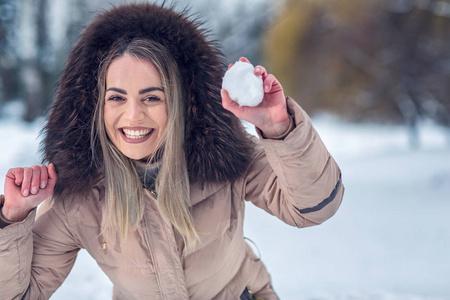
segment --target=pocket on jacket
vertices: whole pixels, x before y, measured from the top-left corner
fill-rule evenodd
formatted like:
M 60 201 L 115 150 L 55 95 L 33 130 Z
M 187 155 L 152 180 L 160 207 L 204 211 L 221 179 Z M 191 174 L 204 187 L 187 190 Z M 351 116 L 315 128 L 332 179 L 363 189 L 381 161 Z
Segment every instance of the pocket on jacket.
M 107 266 L 111 268 L 133 268 L 142 269 L 142 272 L 147 273 L 155 273 L 154 266 L 145 244 L 139 232 L 130 233 L 128 239 L 119 244 L 115 239 L 108 238 L 100 232 L 100 228 L 85 226 L 81 226 L 83 234 L 82 238 L 85 248 L 89 253 L 97 262 L 100 265 Z

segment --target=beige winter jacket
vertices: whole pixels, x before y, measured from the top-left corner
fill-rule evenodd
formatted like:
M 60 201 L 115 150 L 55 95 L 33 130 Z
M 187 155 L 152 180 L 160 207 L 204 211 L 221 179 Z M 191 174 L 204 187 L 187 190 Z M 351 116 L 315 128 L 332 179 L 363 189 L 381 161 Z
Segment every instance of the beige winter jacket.
M 0 299 L 48 299 L 62 283 L 70 271 L 80 248 L 85 248 L 92 256 L 114 284 L 114 299 L 238 299 L 246 287 L 259 297 L 266 299 L 278 299 L 271 287 L 270 277 L 263 264 L 254 254 L 243 239 L 244 200 L 249 201 L 292 226 L 303 227 L 319 224 L 332 216 L 340 205 L 344 191 L 339 168 L 328 152 L 304 111 L 293 100 L 288 99 L 289 110 L 294 117 L 296 128 L 283 140 L 255 139 L 256 146 L 252 163 L 246 175 L 234 182 L 200 185 L 194 183 L 191 187 L 192 213 L 197 227 L 205 233 L 201 235 L 201 240 L 192 251 L 183 250 L 182 239 L 161 216 L 158 211 L 155 197 L 151 191 L 147 191 L 148 200 L 144 217 L 138 229 L 130 233 L 126 241 L 119 244 L 101 234 L 102 218 L 103 192 L 101 188 L 93 190 L 88 201 L 57 202 L 53 205 L 47 201 L 40 207 L 36 222 L 34 210 L 23 222 L 10 224 L 3 218 L 0 222 Z

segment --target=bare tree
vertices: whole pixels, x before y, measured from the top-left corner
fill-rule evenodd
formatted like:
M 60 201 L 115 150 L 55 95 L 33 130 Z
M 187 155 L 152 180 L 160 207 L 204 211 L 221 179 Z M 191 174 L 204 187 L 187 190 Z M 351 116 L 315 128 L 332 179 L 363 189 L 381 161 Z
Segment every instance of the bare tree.
M 16 3 L 11 0 L 0 0 L 0 108 L 7 99 L 12 99 L 17 97 L 18 84 L 17 81 L 17 66 L 16 45 L 15 40 L 16 34 L 17 10 Z
M 265 30 L 269 25 L 276 11 L 274 2 L 267 0 L 260 0 L 238 1 L 234 0 L 224 1 L 197 0 L 191 2 L 179 5 L 180 8 L 187 5 L 192 7 L 193 11 L 197 11 L 200 19 L 206 22 L 206 26 L 210 29 L 213 35 L 211 37 L 220 42 L 223 51 L 227 58 L 231 62 L 238 60 L 240 56 L 245 56 L 256 63 L 261 61 L 261 55 L 260 50 Z
M 35 36 L 34 43 L 30 46 L 35 47 L 35 51 L 30 51 L 30 55 L 24 57 L 21 68 L 22 81 L 25 87 L 23 96 L 26 104 L 26 110 L 24 118 L 27 121 L 31 121 L 44 113 L 45 108 L 50 101 L 52 96 L 52 86 L 51 75 L 53 70 L 47 66 L 49 58 L 52 54 L 52 49 L 49 30 L 47 24 L 48 18 L 47 18 L 49 9 L 48 0 L 36 0 L 29 3 L 32 17 L 34 21 L 34 31 L 33 35 Z

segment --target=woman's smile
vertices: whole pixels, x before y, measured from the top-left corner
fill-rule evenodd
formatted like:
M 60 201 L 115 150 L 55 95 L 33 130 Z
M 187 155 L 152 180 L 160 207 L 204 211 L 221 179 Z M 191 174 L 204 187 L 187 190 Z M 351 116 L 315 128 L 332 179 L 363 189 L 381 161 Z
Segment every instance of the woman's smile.
M 121 128 L 120 131 L 123 135 L 123 137 L 127 142 L 132 143 L 140 143 L 145 141 L 150 137 L 153 132 L 153 129 L 127 128 Z

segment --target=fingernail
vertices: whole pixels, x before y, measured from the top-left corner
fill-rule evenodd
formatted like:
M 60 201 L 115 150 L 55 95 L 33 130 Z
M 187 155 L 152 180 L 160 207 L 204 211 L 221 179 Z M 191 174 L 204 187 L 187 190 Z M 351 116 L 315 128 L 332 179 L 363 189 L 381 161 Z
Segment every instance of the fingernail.
M 270 90 L 269 86 L 266 85 L 264 89 L 265 89 L 266 93 L 267 92 Z
M 38 190 L 37 187 L 32 187 L 31 190 L 32 195 L 33 194 L 37 194 Z
M 41 189 L 45 189 L 45 188 L 47 184 L 47 183 L 43 181 L 42 183 L 41 181 L 40 187 Z
M 25 197 L 29 195 L 29 190 L 27 189 L 23 191 L 23 196 L 25 196 Z
M 224 90 L 222 89 L 221 88 L 220 92 L 222 99 L 224 96 Z
M 260 72 L 260 67 L 256 67 L 255 70 L 256 72 Z

